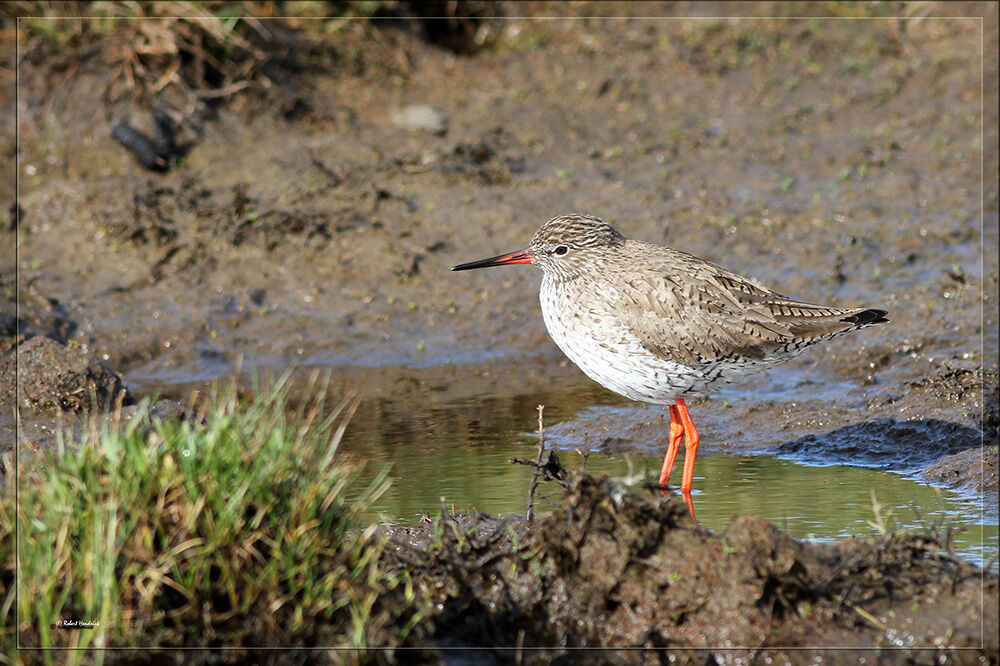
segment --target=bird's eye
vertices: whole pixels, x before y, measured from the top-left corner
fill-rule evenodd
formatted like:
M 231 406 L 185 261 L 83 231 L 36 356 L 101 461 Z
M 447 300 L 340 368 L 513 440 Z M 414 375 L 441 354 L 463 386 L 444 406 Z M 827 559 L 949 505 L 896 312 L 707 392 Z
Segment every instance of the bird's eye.
M 563 245 L 559 245 L 554 248 L 553 253 L 558 256 L 562 256 L 567 254 L 569 250 L 568 246 Z

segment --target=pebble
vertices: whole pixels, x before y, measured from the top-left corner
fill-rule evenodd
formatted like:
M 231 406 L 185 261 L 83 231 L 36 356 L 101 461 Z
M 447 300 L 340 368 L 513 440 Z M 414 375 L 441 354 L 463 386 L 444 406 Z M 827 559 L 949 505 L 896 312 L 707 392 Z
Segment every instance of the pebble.
M 409 105 L 392 114 L 391 121 L 395 126 L 413 130 L 421 130 L 431 134 L 440 136 L 445 134 L 448 129 L 448 118 L 444 113 L 427 105 Z

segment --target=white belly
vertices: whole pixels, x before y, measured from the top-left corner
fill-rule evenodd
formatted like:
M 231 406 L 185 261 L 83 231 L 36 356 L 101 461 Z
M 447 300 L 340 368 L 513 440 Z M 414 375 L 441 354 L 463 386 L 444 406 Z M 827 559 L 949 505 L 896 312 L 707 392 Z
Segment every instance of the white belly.
M 617 302 L 617 296 L 612 293 L 581 293 L 574 289 L 572 284 L 559 287 L 546 276 L 542 282 L 540 301 L 544 322 L 553 341 L 586 375 L 603 386 L 630 399 L 660 404 L 673 404 L 677 398 L 696 397 L 707 394 L 707 381 L 702 368 L 692 368 L 655 355 L 648 350 L 619 322 L 612 309 L 600 304 Z

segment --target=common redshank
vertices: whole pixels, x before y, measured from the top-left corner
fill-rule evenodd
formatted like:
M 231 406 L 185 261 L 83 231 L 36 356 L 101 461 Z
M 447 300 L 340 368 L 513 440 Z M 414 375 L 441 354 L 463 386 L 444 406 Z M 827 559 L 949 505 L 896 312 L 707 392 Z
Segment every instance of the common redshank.
M 665 489 L 682 439 L 686 445 L 681 489 L 694 513 L 690 499 L 699 435 L 684 401 L 703 397 L 731 382 L 790 359 L 808 347 L 844 333 L 887 321 L 885 309 L 825 307 L 795 300 L 709 262 L 666 246 L 628 239 L 602 219 L 587 215 L 571 214 L 553 218 L 541 226 L 525 249 L 452 267 L 456 271 L 531 262 L 543 270 L 539 301 L 547 331 L 558 346 L 584 373 L 604 387 L 634 400 L 669 405 L 670 422 L 669 441 L 658 484 Z

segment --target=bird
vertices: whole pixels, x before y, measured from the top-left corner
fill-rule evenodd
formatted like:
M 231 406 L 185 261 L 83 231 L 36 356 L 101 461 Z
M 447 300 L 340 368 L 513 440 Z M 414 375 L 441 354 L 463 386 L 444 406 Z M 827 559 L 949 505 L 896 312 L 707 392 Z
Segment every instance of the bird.
M 544 322 L 552 340 L 587 376 L 608 389 L 633 400 L 668 406 L 670 418 L 668 445 L 657 484 L 666 490 L 682 439 L 685 446 L 681 491 L 693 516 L 690 496 L 700 436 L 685 401 L 703 398 L 725 385 L 789 360 L 813 345 L 852 331 L 888 321 L 886 309 L 824 306 L 793 299 L 711 262 L 667 246 L 629 239 L 601 218 L 583 213 L 555 216 L 540 227 L 524 249 L 454 266 L 452 271 L 531 263 L 543 270 L 539 299 Z

